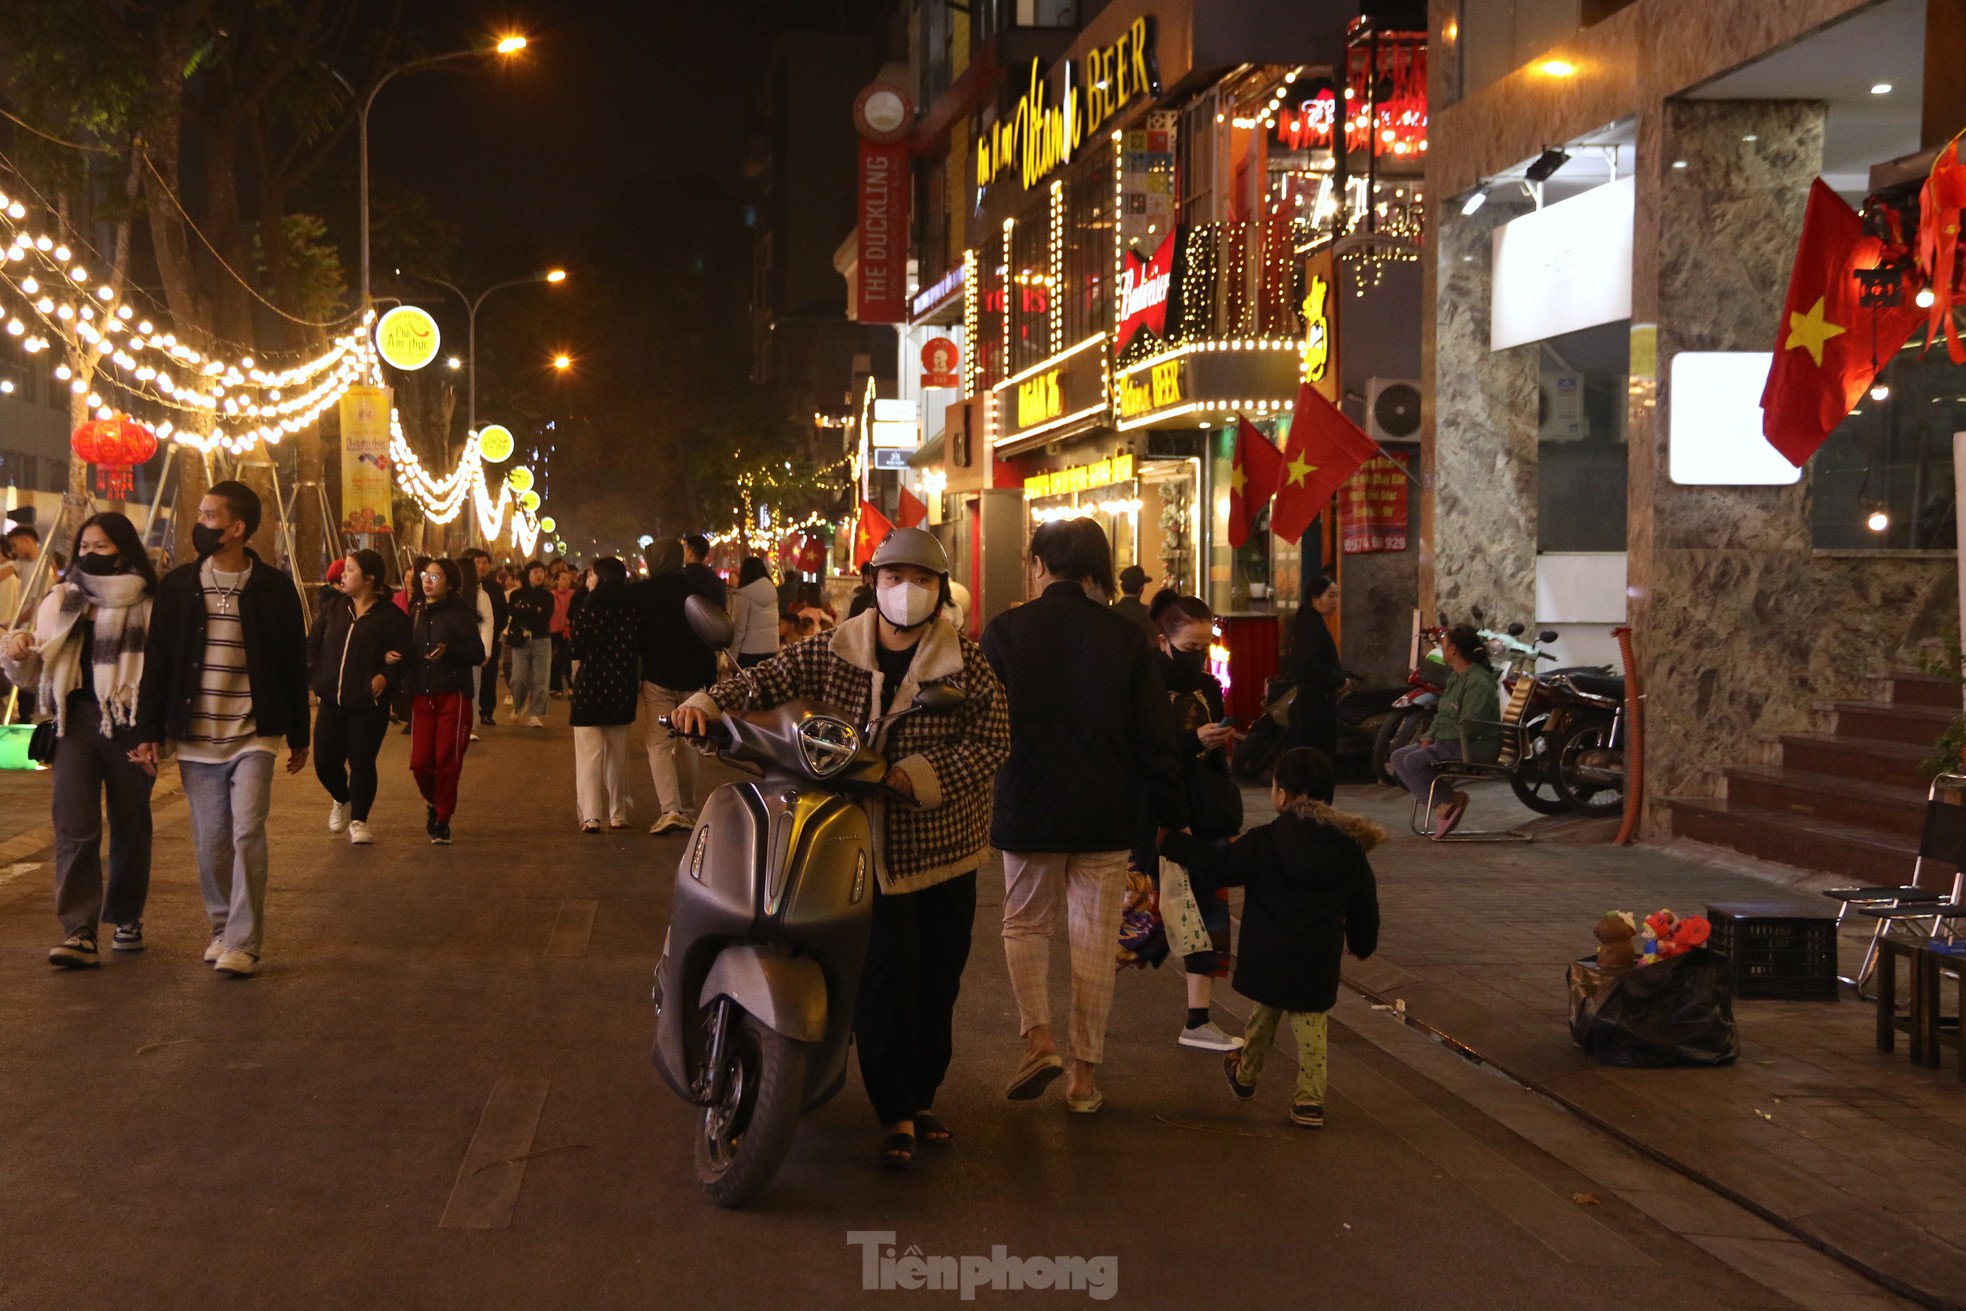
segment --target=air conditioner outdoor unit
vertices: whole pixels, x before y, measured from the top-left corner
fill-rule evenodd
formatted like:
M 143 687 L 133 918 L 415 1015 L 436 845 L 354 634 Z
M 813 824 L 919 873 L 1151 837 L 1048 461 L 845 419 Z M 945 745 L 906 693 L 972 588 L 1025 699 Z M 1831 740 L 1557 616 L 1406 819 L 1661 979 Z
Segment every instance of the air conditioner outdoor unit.
M 1539 380 L 1538 418 L 1540 442 L 1572 442 L 1584 440 L 1589 434 L 1589 426 L 1584 404 L 1584 379 L 1582 374 L 1573 372 L 1543 372 Z
M 1410 442 L 1419 440 L 1421 420 L 1421 386 L 1417 380 L 1373 378 L 1366 382 L 1366 426 L 1368 434 L 1375 442 Z

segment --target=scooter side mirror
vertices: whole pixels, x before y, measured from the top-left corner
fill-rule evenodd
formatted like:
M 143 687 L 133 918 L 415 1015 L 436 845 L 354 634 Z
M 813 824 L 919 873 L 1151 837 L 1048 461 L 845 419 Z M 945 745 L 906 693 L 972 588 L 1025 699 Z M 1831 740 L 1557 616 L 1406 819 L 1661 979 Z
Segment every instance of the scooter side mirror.
M 958 710 L 967 702 L 967 695 L 964 690 L 946 683 L 937 683 L 921 688 L 913 699 L 912 705 L 915 710 L 931 714 L 948 714 Z
M 1514 637 L 1519 637 L 1525 630 L 1525 625 L 1518 621 L 1507 626 L 1506 631 L 1509 636 Z
M 1437 611 L 1437 624 L 1440 629 L 1444 630 L 1451 626 L 1449 618 L 1445 610 Z
M 1548 629 L 1540 631 L 1537 637 L 1537 642 L 1546 644 L 1558 640 L 1559 634 L 1556 630 Z
M 1470 608 L 1470 612 L 1477 625 L 1483 624 L 1485 620 L 1484 612 L 1480 606 L 1476 605 Z
M 714 650 L 723 650 L 732 645 L 735 637 L 734 627 L 728 613 L 702 596 L 692 595 L 685 600 L 685 616 L 694 634 L 707 646 Z

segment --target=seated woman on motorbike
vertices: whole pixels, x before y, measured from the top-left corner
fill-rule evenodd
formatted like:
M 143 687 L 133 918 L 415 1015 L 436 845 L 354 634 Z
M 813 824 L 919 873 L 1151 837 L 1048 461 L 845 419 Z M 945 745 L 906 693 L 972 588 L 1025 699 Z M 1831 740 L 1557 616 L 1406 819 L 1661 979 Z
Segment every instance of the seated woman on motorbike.
M 1391 754 L 1390 767 L 1415 797 L 1438 803 L 1433 806 L 1435 838 L 1447 836 L 1460 821 L 1470 800 L 1465 792 L 1452 790 L 1443 800 L 1436 795 L 1434 771 L 1439 763 L 1463 759 L 1463 738 L 1472 761 L 1493 761 L 1499 753 L 1502 739 L 1498 682 L 1481 638 L 1470 625 L 1457 625 L 1448 631 L 1441 646 L 1451 672 L 1425 737 Z
M 941 617 L 950 599 L 948 558 L 937 538 L 922 529 L 891 532 L 862 570 L 876 597 L 874 606 L 815 636 L 808 637 L 690 698 L 671 718 L 679 732 L 699 736 L 725 714 L 762 710 L 796 699 L 820 702 L 860 724 L 909 707 L 921 687 L 948 682 L 967 695 L 955 714 L 913 714 L 874 728 L 866 744 L 893 761 L 884 794 L 868 803 L 874 833 L 877 882 L 867 959 L 855 1010 L 854 1034 L 864 1086 L 886 1134 L 879 1158 L 893 1168 L 912 1162 L 917 1141 L 947 1145 L 954 1134 L 930 1109 L 952 1056 L 952 1015 L 971 944 L 978 868 L 986 853 L 995 774 L 1010 751 L 1009 721 L 1003 687 L 978 647 Z

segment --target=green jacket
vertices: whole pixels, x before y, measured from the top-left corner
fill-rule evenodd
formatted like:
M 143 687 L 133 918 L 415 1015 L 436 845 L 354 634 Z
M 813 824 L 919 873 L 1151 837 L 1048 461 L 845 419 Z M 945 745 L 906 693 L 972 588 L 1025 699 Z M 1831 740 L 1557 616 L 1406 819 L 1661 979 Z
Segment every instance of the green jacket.
M 1467 735 L 1469 748 L 1474 758 L 1492 760 L 1499 753 L 1503 733 L 1499 726 L 1500 704 L 1497 672 L 1488 666 L 1477 664 L 1463 671 L 1451 674 L 1441 694 L 1428 736 L 1434 742 L 1459 743 L 1463 723 L 1468 724 Z

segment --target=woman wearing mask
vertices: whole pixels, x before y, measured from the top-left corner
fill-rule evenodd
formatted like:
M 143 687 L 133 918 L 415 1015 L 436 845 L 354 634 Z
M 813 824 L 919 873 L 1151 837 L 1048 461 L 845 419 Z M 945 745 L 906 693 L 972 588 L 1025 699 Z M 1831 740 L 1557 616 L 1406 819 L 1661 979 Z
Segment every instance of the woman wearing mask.
M 473 673 L 485 661 L 476 612 L 461 598 L 462 574 L 456 561 L 435 558 L 422 570 L 421 581 L 424 601 L 417 611 L 413 629 L 412 718 L 413 737 L 410 767 L 428 807 L 426 829 L 434 845 L 449 845 L 463 758 L 471 740 Z
M 571 706 L 576 765 L 576 796 L 582 833 L 598 834 L 608 827 L 626 829 L 631 801 L 628 785 L 629 729 L 635 720 L 640 697 L 638 616 L 627 583 L 626 566 L 615 557 L 596 559 L 587 574 L 588 599 L 574 613 L 571 635 L 571 655 L 574 673 Z
M 367 845 L 373 841 L 368 819 L 378 789 L 377 757 L 388 727 L 391 693 L 411 667 L 412 631 L 411 621 L 389 599 L 383 557 L 373 550 L 351 551 L 340 568 L 337 593 L 323 605 L 309 639 L 310 682 L 319 699 L 314 739 L 314 760 L 317 776 L 333 800 L 327 826 L 333 834 L 346 830 L 353 845 Z
M 1190 810 L 1190 834 L 1198 840 L 1223 847 L 1241 832 L 1243 814 L 1240 790 L 1228 773 L 1224 749 L 1234 735 L 1225 718 L 1222 686 L 1207 668 L 1208 651 L 1214 640 L 1212 611 L 1203 600 L 1164 588 L 1146 611 L 1155 636 L 1155 662 L 1171 704 L 1176 755 Z M 1141 832 L 1133 855 L 1135 878 L 1159 879 L 1161 912 L 1170 938 L 1187 946 L 1183 959 L 1187 993 L 1187 1011 L 1178 1044 L 1215 1053 L 1240 1049 L 1243 1041 L 1226 1033 L 1212 1021 L 1210 1009 L 1214 979 L 1226 976 L 1230 959 L 1230 920 L 1227 902 L 1216 887 L 1172 862 L 1163 870 L 1157 856 L 1158 827 L 1152 814 L 1143 812 Z
M 868 803 L 875 836 L 875 890 L 868 952 L 854 1018 L 854 1038 L 864 1085 L 884 1131 L 879 1160 L 894 1169 L 912 1162 L 918 1142 L 945 1146 L 954 1134 L 930 1109 L 951 1061 L 953 1010 L 969 953 L 976 901 L 976 870 L 988 852 L 989 783 L 1010 748 L 1004 691 L 979 649 L 938 617 L 948 598 L 948 560 L 935 536 L 915 528 L 889 534 L 862 571 L 877 595 L 875 607 L 691 697 L 672 717 L 679 731 L 699 735 L 725 714 L 768 708 L 800 697 L 829 704 L 860 724 L 909 707 L 920 688 L 941 682 L 960 688 L 967 696 L 954 714 L 912 714 L 872 728 L 868 745 L 892 762 L 884 795 Z
M 1011 717 L 1011 752 L 996 781 L 990 844 L 1004 853 L 1006 886 L 1002 934 L 1026 1050 L 1005 1091 L 1010 1100 L 1035 1099 L 1061 1074 L 1067 1074 L 1067 1110 L 1093 1114 L 1104 1104 L 1097 1078 L 1114 987 L 1114 945 L 1119 936 L 1128 858 L 1139 836 L 1143 812 L 1160 828 L 1185 829 L 1188 807 L 1176 757 L 1166 694 L 1142 629 L 1109 609 L 1103 598 L 1116 590 L 1109 543 L 1096 521 L 1078 518 L 1042 524 L 1032 536 L 1031 555 L 1035 598 L 994 618 L 983 633 L 982 649 L 1005 686 Z M 1064 1059 L 1053 1033 L 1048 980 L 1053 930 L 1061 901 L 1067 909 L 1073 991 Z
M 777 652 L 780 644 L 778 626 L 778 591 L 771 582 L 764 560 L 752 555 L 743 561 L 739 571 L 740 587 L 732 594 L 731 609 L 734 632 L 732 648 L 740 668 L 747 668 L 762 662 Z
M 129 758 L 141 742 L 136 730 L 137 699 L 144 663 L 145 640 L 158 580 L 135 528 L 124 515 L 108 511 L 85 520 L 78 534 L 74 568 L 41 599 L 33 628 L 0 638 L 0 666 L 16 685 L 38 689 L 38 706 L 57 725 L 52 785 L 56 854 L 56 908 L 66 938 L 47 957 L 55 967 L 84 968 L 98 965 L 98 926 L 104 919 L 115 926 L 111 949 L 134 952 L 145 947 L 141 927 L 151 871 L 152 823 L 150 800 L 155 773 Z M 109 819 L 109 866 L 106 886 L 100 847 L 105 792 Z

